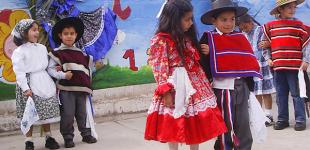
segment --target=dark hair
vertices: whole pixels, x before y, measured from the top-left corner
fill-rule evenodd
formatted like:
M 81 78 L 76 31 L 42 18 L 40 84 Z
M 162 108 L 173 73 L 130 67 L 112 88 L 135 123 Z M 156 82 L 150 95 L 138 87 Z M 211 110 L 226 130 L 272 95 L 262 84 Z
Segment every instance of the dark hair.
M 169 0 L 165 6 L 159 19 L 158 27 L 156 33 L 163 32 L 170 34 L 175 43 L 179 54 L 183 61 L 184 61 L 183 50 L 184 52 L 185 46 L 185 37 L 188 37 L 193 42 L 195 47 L 199 50 L 200 50 L 200 46 L 198 42 L 197 35 L 195 24 L 193 19 L 193 24 L 189 29 L 188 31 L 184 32 L 181 22 L 182 18 L 184 17 L 186 13 L 194 11 L 193 10 L 193 6 L 192 6 L 190 1 L 188 0 Z
M 243 23 L 249 23 L 254 21 L 252 17 L 250 15 L 246 14 L 245 15 L 238 17 L 236 22 L 237 26 L 238 26 Z
M 28 33 L 29 31 L 33 26 L 35 24 L 39 25 L 38 24 L 37 22 L 34 22 L 27 28 L 26 29 L 21 35 L 21 38 L 19 38 L 15 36 L 13 37 L 13 41 L 17 47 L 18 46 L 19 46 L 25 43 L 27 43 L 28 37 Z

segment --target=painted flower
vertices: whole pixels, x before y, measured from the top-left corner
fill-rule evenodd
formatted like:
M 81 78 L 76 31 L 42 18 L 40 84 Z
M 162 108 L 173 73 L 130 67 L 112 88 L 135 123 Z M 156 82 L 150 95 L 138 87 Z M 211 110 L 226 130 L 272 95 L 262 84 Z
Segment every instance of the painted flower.
M 4 10 L 0 12 L 0 16 L 2 16 L 0 19 L 0 70 L 2 70 L 2 73 L 0 73 L 1 77 L 5 80 L 3 81 L 11 82 L 15 82 L 16 78 L 13 69 L 11 58 L 13 51 L 16 47 L 16 46 L 13 42 L 13 38 L 10 33 L 11 33 L 17 22 L 21 20 L 21 19 L 30 18 L 28 14 L 28 13 L 23 10 Z

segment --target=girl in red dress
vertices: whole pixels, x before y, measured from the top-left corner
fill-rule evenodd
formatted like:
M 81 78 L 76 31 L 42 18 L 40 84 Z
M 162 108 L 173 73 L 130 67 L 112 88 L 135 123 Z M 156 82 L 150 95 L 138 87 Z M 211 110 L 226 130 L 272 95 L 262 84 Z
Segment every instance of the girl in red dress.
M 196 29 L 193 20 L 193 8 L 189 0 L 169 0 L 165 5 L 159 19 L 159 23 L 156 35 L 152 38 L 150 50 L 149 63 L 152 67 L 154 76 L 157 83 L 157 87 L 155 91 L 151 105 L 148 111 L 145 134 L 145 140 L 154 140 L 162 142 L 168 142 L 170 150 L 178 150 L 178 143 L 184 143 L 190 146 L 190 150 L 198 150 L 198 145 L 226 132 L 226 127 L 220 112 L 217 106 L 216 99 L 209 82 L 199 63 L 200 56 L 198 50 L 200 47 L 197 38 Z

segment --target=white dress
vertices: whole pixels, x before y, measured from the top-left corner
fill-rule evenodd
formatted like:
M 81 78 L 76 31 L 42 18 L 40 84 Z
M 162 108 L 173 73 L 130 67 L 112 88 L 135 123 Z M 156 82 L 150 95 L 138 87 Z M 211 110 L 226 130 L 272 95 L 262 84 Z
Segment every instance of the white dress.
M 40 120 L 39 119 L 40 124 L 47 123 L 55 122 L 59 121 L 59 102 L 56 96 L 56 87 L 54 82 L 48 74 L 46 70 L 48 65 L 48 53 L 46 48 L 44 45 L 37 43 L 32 43 L 28 42 L 20 46 L 14 50 L 12 57 L 13 69 L 16 75 L 17 88 L 16 89 L 16 97 L 17 117 L 22 118 L 26 103 L 27 98 L 22 93 L 29 89 L 31 89 L 33 93 L 33 98 Z

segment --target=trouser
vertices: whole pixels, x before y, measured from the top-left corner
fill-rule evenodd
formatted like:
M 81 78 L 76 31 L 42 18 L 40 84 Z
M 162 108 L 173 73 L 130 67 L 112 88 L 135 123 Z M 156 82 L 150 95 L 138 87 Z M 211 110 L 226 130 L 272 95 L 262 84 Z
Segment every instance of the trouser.
M 234 90 L 222 89 L 214 89 L 217 99 L 218 106 L 221 111 L 228 130 L 226 133 L 218 137 L 214 146 L 215 150 L 230 150 L 234 149 L 239 150 L 250 150 L 253 142 L 252 135 L 250 129 L 249 121 L 248 102 L 250 92 L 248 87 L 244 79 L 236 79 L 235 82 Z
M 275 78 L 277 95 L 278 115 L 278 121 L 287 122 L 289 122 L 289 116 L 288 99 L 289 93 L 290 91 L 292 98 L 293 96 L 293 101 L 295 113 L 295 118 L 296 122 L 298 122 L 305 123 L 306 121 L 305 109 L 304 98 L 301 98 L 299 93 L 298 78 L 298 71 L 288 71 L 285 70 L 281 71 L 275 71 L 274 80 Z
M 60 110 L 61 119 L 60 122 L 60 131 L 65 141 L 66 140 L 73 140 L 74 134 L 74 125 L 73 127 L 74 121 L 74 116 L 76 119 L 77 125 L 82 137 L 89 135 L 91 135 L 91 129 L 86 127 L 87 112 L 86 111 L 86 103 L 87 93 L 83 92 L 64 91 L 60 91 L 59 95 L 61 103 Z

